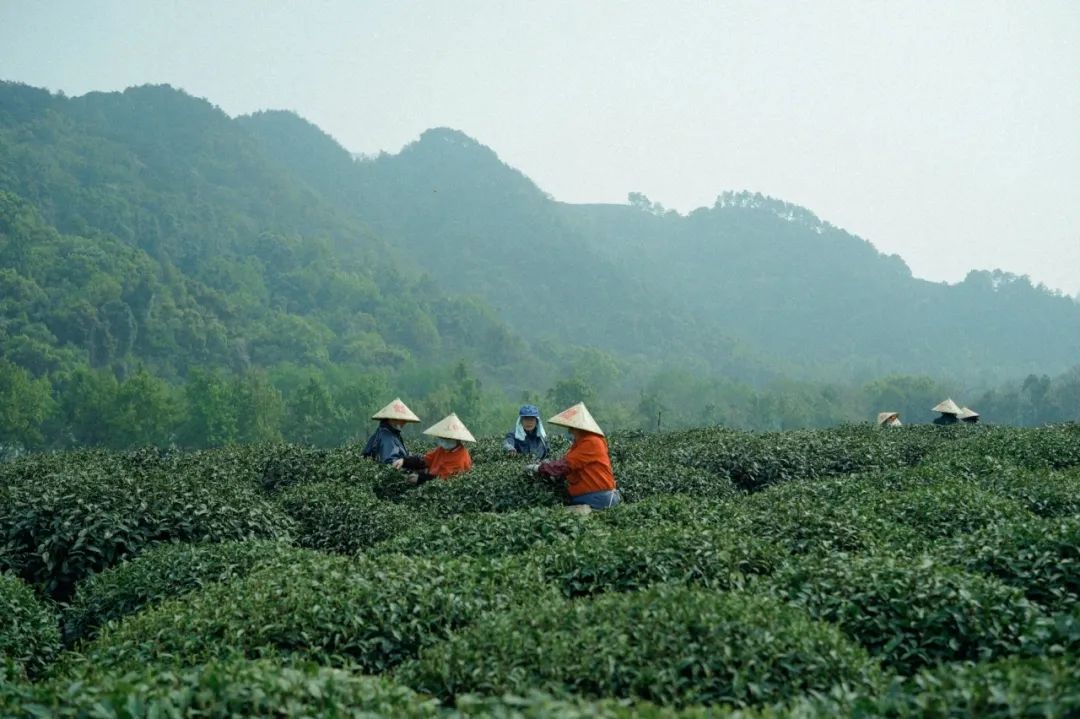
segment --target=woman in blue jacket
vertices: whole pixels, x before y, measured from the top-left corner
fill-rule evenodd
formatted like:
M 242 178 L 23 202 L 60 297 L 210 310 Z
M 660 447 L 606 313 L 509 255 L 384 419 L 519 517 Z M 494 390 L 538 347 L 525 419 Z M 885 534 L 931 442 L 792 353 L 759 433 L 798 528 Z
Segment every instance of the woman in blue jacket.
M 540 410 L 534 405 L 528 404 L 521 407 L 515 429 L 507 434 L 502 447 L 509 453 L 517 455 L 530 455 L 540 461 L 547 456 L 549 448 L 544 427 L 540 417 Z
M 391 464 L 396 460 L 405 458 L 408 454 L 401 436 L 401 429 L 408 423 L 421 421 L 400 399 L 396 399 L 385 407 L 374 414 L 371 419 L 381 420 L 378 426 L 365 445 L 362 456 L 371 458 L 385 464 Z

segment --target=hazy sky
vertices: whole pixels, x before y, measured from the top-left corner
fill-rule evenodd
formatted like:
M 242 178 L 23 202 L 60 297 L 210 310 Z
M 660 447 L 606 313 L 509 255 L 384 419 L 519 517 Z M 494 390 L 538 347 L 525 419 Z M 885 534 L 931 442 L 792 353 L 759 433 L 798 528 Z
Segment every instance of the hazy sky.
M 1080 292 L 1080 0 L 776 2 L 589 2 L 585 0 L 271 2 L 203 1 L 76 2 L 0 0 L 0 77 L 74 94 L 165 82 L 212 101 L 232 115 L 273 108 L 293 109 L 357 152 L 395 151 L 431 126 L 453 126 L 480 140 L 558 199 L 573 202 L 622 202 L 634 190 L 681 212 L 709 204 L 724 190 L 750 189 L 793 202 L 905 259 L 918 277 L 957 282 L 968 270 L 1001 267 L 1074 294 Z

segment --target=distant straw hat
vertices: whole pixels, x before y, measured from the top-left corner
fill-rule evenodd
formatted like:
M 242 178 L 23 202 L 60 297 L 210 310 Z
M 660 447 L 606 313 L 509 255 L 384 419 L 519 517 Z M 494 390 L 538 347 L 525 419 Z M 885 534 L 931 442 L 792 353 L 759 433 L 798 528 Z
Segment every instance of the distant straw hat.
M 880 412 L 877 417 L 877 424 L 882 425 L 891 419 L 899 417 L 899 412 Z
M 423 434 L 429 435 L 441 438 L 475 443 L 476 439 L 458 417 L 455 413 L 452 413 L 424 431 Z
M 950 397 L 937 405 L 931 410 L 944 414 L 960 415 L 961 409 Z
M 419 422 L 420 420 L 398 397 L 373 415 L 371 419 L 379 419 L 400 420 L 408 422 Z
M 592 433 L 602 436 L 605 435 L 591 415 L 584 403 L 579 403 L 554 416 L 548 420 L 550 424 L 583 430 Z
M 961 410 L 958 416 L 959 419 L 966 419 L 981 416 L 977 413 L 969 408 L 965 407 L 961 409 Z

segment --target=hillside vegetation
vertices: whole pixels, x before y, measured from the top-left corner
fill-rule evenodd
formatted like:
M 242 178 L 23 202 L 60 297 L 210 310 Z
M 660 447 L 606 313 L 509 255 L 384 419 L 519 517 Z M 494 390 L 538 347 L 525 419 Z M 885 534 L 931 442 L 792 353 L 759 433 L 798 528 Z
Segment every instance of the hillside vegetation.
M 425 419 L 435 420 L 454 410 L 481 433 L 507 430 L 521 401 L 541 402 L 552 412 L 581 400 L 594 400 L 608 429 L 675 427 L 717 423 L 755 429 L 809 427 L 864 420 L 882 409 L 901 410 L 906 421 L 928 421 L 930 407 L 952 394 L 996 422 L 1031 424 L 1075 418 L 1080 372 L 1066 369 L 1080 356 L 1080 305 L 1009 274 L 976 272 L 955 287 L 915 280 L 900 260 L 796 207 L 758 196 L 725 194 L 711 207 L 680 217 L 635 194 L 626 206 L 570 206 L 553 200 L 488 148 L 456 130 L 432 129 L 397 154 L 357 160 L 319 129 L 290 113 L 270 112 L 233 119 L 209 103 L 163 85 L 71 98 L 15 83 L 0 83 L 0 457 L 31 449 L 95 445 L 124 448 L 146 445 L 201 447 L 282 439 L 331 447 L 367 432 L 369 413 L 400 395 Z

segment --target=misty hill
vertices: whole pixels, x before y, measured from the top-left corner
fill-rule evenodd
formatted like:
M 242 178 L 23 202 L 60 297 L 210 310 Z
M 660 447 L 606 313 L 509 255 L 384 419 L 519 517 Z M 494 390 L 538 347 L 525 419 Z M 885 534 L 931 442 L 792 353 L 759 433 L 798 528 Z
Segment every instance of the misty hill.
M 784 358 L 769 359 L 689 313 L 687 301 L 671 288 L 627 273 L 564 215 L 561 208 L 522 174 L 504 165 L 493 151 L 454 129 L 431 129 L 399 153 L 359 162 L 319 129 L 288 112 L 267 112 L 240 119 L 241 124 L 263 140 L 266 151 L 345 212 L 352 212 L 395 247 L 398 260 L 424 268 L 447 291 L 482 295 L 518 333 L 550 355 L 563 345 L 596 346 L 630 360 L 681 362 L 755 382 L 771 379 L 789 364 Z
M 712 206 L 681 217 L 635 195 L 629 205 L 574 205 L 553 201 L 521 173 L 500 162 L 493 151 L 455 130 L 430 130 L 397 154 L 357 160 L 317 128 L 289 113 L 261 113 L 240 120 L 275 158 L 344 212 L 353 212 L 451 291 L 479 293 L 527 338 L 551 334 L 564 341 L 595 344 L 620 352 L 661 353 L 735 373 L 745 370 L 744 358 L 753 358 L 770 372 L 778 368 L 804 376 L 846 381 L 899 372 L 924 372 L 985 382 L 1032 372 L 1060 372 L 1080 357 L 1080 304 L 1008 273 L 975 271 L 957 285 L 918 280 L 899 257 L 882 255 L 869 242 L 824 222 L 807 210 L 759 195 L 726 193 Z M 551 303 L 557 319 L 542 320 L 537 303 Z
M 822 221 L 805 209 L 759 195 L 726 193 L 710 208 L 701 208 L 685 216 L 657 210 L 641 197 L 636 206 L 561 205 L 565 216 L 592 241 L 590 248 L 606 254 L 639 282 L 666 282 L 678 287 L 694 306 L 716 316 L 724 330 L 769 353 L 817 363 L 847 377 L 887 374 L 898 370 L 986 380 L 1031 372 L 1062 371 L 1080 357 L 1080 304 L 1065 296 L 1032 285 L 1028 279 L 1000 271 L 971 271 L 962 283 L 952 285 L 916 279 L 899 256 L 879 253 L 869 242 Z
M 18 84 L 0 82 L 0 346 L 5 357 L 41 376 L 82 366 L 112 368 L 120 377 L 144 365 L 163 378 L 181 378 L 194 366 L 215 366 L 237 371 L 279 365 L 356 367 L 368 371 L 470 358 L 493 373 L 508 365 L 533 363 L 525 345 L 488 307 L 474 300 L 450 296 L 394 257 L 390 247 L 361 223 L 354 212 L 344 212 L 266 156 L 260 142 L 216 107 L 168 87 L 147 87 L 68 98 Z

